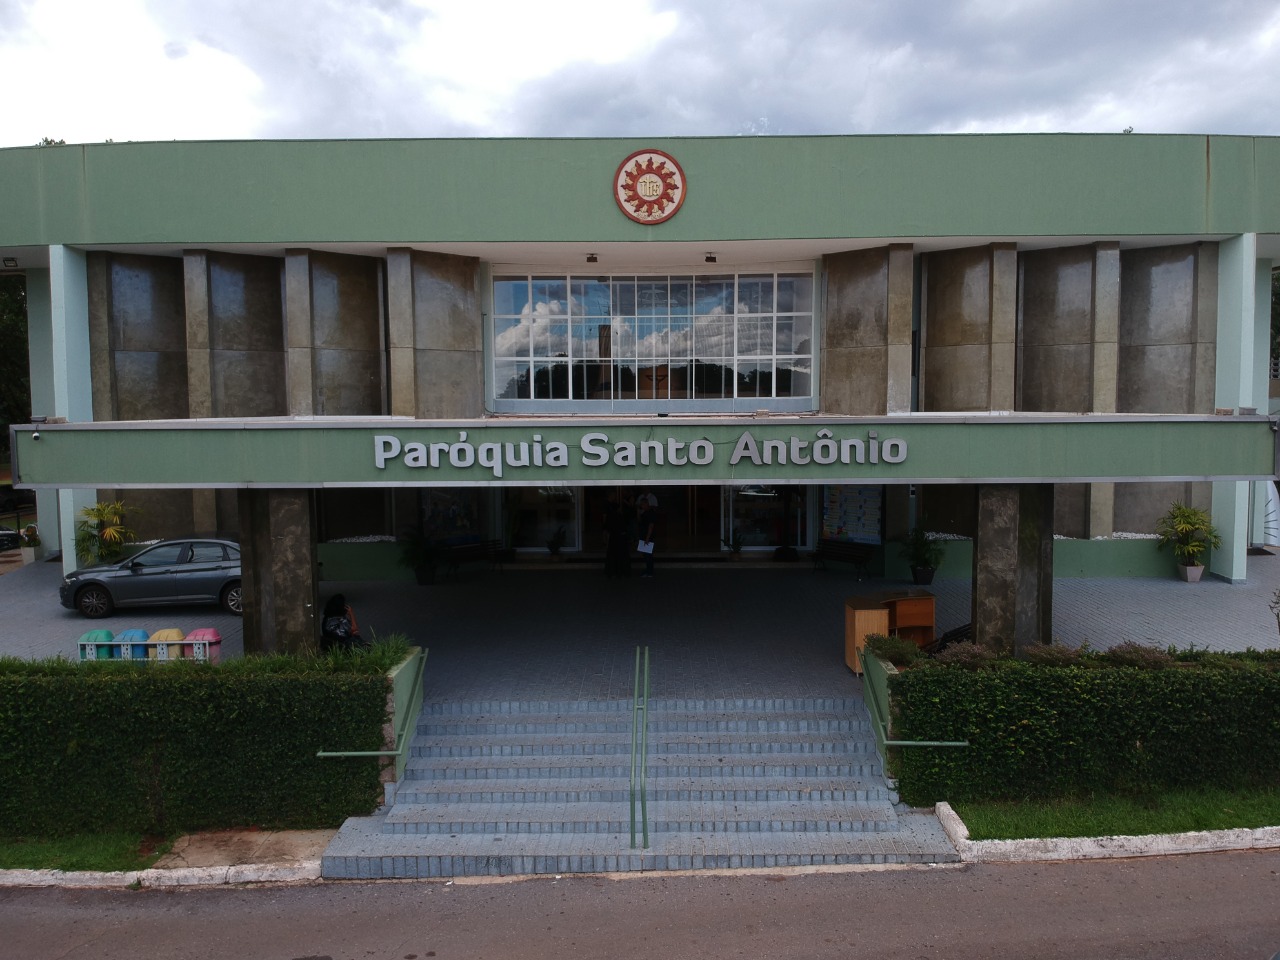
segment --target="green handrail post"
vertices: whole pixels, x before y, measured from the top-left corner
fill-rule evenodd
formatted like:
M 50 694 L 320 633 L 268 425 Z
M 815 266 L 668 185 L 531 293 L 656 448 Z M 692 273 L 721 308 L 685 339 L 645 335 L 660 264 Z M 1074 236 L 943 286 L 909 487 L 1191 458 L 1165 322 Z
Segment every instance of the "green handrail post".
M 890 710 L 888 696 L 888 673 L 883 662 L 877 657 L 867 654 L 865 650 L 858 650 L 858 656 L 864 680 L 864 698 L 872 718 L 873 728 L 880 753 L 888 768 L 888 747 L 969 747 L 969 741 L 914 741 L 889 739 Z
M 393 701 L 395 712 L 395 745 L 393 749 L 377 751 L 335 751 L 321 750 L 316 752 L 316 757 L 395 757 L 396 781 L 401 780 L 407 761 L 407 753 L 411 740 L 410 732 L 415 726 L 422 709 L 425 668 L 428 648 L 414 648 L 403 669 L 410 671 L 411 680 L 406 689 L 400 684 L 393 681 Z
M 636 646 L 633 682 L 631 768 L 629 792 L 630 806 L 631 848 L 636 848 L 636 806 L 638 793 L 643 846 L 646 850 L 649 845 L 647 814 L 647 711 L 649 696 L 649 647 L 643 647 L 643 664 L 641 646 Z M 637 777 L 639 777 L 639 786 L 637 791 Z

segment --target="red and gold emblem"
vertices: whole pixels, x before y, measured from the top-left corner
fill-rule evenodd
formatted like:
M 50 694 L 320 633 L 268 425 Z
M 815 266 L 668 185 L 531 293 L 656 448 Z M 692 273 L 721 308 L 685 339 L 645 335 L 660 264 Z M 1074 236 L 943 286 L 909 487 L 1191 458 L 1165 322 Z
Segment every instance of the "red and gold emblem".
M 650 225 L 661 223 L 671 218 L 679 209 L 685 199 L 686 185 L 683 170 L 673 157 L 660 150 L 641 150 L 630 155 L 620 164 L 615 175 L 615 198 L 619 207 L 627 217 L 639 223 Z

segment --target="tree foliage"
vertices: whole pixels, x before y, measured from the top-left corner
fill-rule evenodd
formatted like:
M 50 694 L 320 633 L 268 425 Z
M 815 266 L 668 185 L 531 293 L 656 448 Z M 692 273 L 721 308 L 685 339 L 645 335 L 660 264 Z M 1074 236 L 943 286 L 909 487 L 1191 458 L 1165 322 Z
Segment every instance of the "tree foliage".
M 0 275 L 0 450 L 7 452 L 9 440 L 9 424 L 29 422 L 31 414 L 25 279 L 22 275 Z

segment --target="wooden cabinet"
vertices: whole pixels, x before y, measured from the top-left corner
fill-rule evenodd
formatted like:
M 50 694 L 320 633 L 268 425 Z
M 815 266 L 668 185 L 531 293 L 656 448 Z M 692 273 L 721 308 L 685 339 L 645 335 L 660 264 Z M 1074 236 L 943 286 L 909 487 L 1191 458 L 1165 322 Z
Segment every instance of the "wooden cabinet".
M 889 634 L 889 610 L 882 604 L 869 597 L 853 597 L 846 600 L 845 621 L 845 661 L 847 666 L 856 673 L 861 673 L 858 654 L 862 649 L 869 634 Z
M 907 591 L 896 593 L 883 593 L 852 597 L 846 600 L 845 619 L 845 663 L 854 673 L 861 673 L 857 655 L 864 647 L 867 635 L 876 634 L 896 634 L 924 647 L 935 640 L 935 597 L 926 591 Z

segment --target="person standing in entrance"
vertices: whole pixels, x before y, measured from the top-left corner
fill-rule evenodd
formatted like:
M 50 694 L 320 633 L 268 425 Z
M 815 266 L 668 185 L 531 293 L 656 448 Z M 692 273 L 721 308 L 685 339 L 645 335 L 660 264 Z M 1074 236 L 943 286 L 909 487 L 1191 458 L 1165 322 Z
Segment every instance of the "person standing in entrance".
M 654 556 L 653 552 L 657 518 L 656 498 L 648 494 L 642 494 L 637 505 L 639 520 L 639 541 L 648 545 L 649 549 L 644 553 L 645 565 L 643 577 L 652 578 L 654 569 Z

